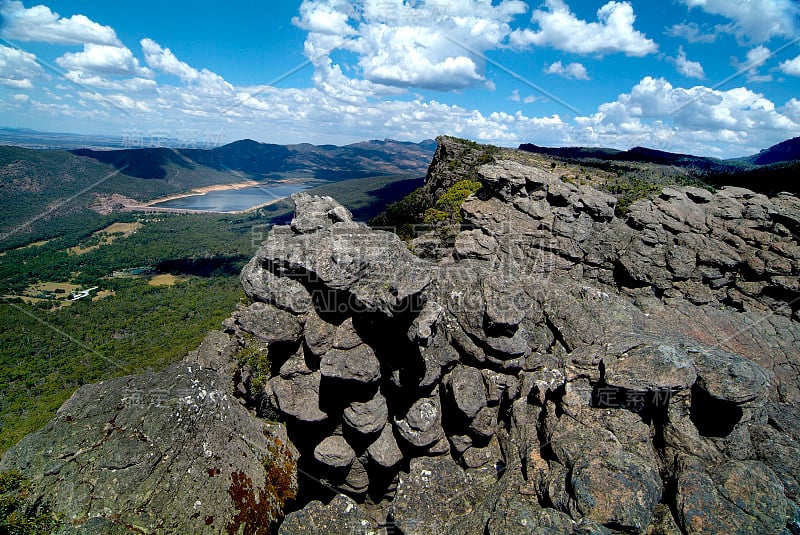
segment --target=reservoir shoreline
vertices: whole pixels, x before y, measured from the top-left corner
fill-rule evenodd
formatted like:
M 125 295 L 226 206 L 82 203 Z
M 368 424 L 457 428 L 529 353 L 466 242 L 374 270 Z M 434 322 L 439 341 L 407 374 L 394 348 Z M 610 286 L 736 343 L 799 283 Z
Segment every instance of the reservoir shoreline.
M 265 207 L 285 199 L 295 193 L 314 186 L 307 181 L 289 180 L 267 183 L 254 181 L 247 181 L 231 184 L 214 185 L 196 188 L 187 193 L 175 194 L 149 201 L 138 206 L 129 206 L 128 209 L 190 213 L 208 213 L 237 214 L 249 212 Z
M 261 185 L 262 183 L 253 180 L 238 183 L 213 185 L 194 188 L 188 193 L 175 194 L 152 200 L 142 204 L 142 206 L 150 206 L 164 202 L 195 196 L 201 196 L 207 193 L 217 191 L 237 190 Z

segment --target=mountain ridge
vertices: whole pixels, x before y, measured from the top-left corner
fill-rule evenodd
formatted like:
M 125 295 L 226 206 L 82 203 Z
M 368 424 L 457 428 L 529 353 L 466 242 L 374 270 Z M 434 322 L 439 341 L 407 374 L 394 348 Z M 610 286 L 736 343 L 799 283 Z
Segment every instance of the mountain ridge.
M 758 154 L 743 157 L 724 159 L 680 153 L 676 153 L 638 146 L 625 150 L 600 147 L 549 147 L 539 146 L 532 143 L 523 143 L 518 146 L 519 150 L 567 158 L 593 158 L 604 160 L 650 162 L 650 163 L 710 166 L 715 165 L 728 166 L 740 168 L 741 164 L 764 165 L 800 160 L 800 136 L 777 143 L 777 144 L 761 150 Z
M 126 174 L 140 178 L 165 178 L 164 166 L 169 163 L 185 166 L 200 165 L 216 170 L 244 173 L 251 179 L 260 180 L 285 177 L 289 174 L 324 180 L 334 180 L 382 175 L 424 173 L 432 151 L 429 142 L 413 143 L 390 140 L 378 141 L 366 141 L 343 146 L 302 144 L 286 145 L 263 143 L 249 139 L 245 139 L 208 149 L 186 148 L 152 148 L 107 150 L 77 149 L 68 151 L 73 154 L 92 158 L 112 165 L 119 170 L 125 167 Z
M 759 165 L 767 165 L 777 163 L 781 163 L 800 159 L 800 137 L 795 137 L 779 143 L 761 151 L 759 153 L 742 159 L 751 163 Z
M 782 191 L 793 193 L 800 193 L 800 182 L 795 178 L 800 168 L 800 137 L 796 137 L 764 149 L 757 154 L 746 157 L 725 160 L 664 151 L 642 147 L 635 147 L 625 151 L 605 148 L 577 147 L 542 147 L 528 143 L 520 144 L 519 150 L 535 154 L 546 155 L 574 163 L 579 162 L 585 165 L 601 168 L 631 164 L 658 165 L 683 170 L 692 179 L 713 187 L 734 186 L 745 187 L 764 194 L 776 194 Z

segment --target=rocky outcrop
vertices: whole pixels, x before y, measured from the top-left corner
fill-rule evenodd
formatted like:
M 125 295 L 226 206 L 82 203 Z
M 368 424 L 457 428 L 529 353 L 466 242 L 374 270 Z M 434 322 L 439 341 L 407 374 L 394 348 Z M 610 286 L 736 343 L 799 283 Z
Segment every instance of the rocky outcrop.
M 436 139 L 437 143 L 437 148 L 427 172 L 425 184 L 422 190 L 422 195 L 427 201 L 429 206 L 433 206 L 439 197 L 456 182 L 472 176 L 477 167 L 492 160 L 493 154 L 498 150 L 494 147 L 483 145 L 473 142 L 449 136 L 441 136 Z
M 189 364 L 176 364 L 160 372 L 110 380 L 81 388 L 60 408 L 56 417 L 43 429 L 26 437 L 3 456 L 0 470 L 17 469 L 31 475 L 41 493 L 31 500 L 49 503 L 54 511 L 64 514 L 69 532 L 112 533 L 184 533 L 255 532 L 280 518 L 284 502 L 296 492 L 296 453 L 280 425 L 268 424 L 250 414 L 229 391 L 229 380 L 211 369 Z
M 501 160 L 477 170 L 484 188 L 461 207 L 468 227 L 456 236 L 453 247 L 436 261 L 424 263 L 408 254 L 401 243 L 339 217 L 306 233 L 297 226 L 274 229 L 243 278 L 258 268 L 302 284 L 315 310 L 295 315 L 306 330 L 299 347 L 311 373 L 322 370 L 320 390 L 305 390 L 310 403 L 328 414 L 323 425 L 288 414 L 291 437 L 319 436 L 301 449 L 301 465 L 370 509 L 375 496 L 390 496 L 376 521 L 388 521 L 404 532 L 513 532 L 513 525 L 546 525 L 565 533 L 598 530 L 638 533 L 660 529 L 690 532 L 700 526 L 747 526 L 730 532 L 779 532 L 792 518 L 797 475 L 765 453 L 770 450 L 786 459 L 795 451 L 795 439 L 770 424 L 767 407 L 776 402 L 797 403 L 798 325 L 792 295 L 768 289 L 743 307 L 731 301 L 732 288 L 758 282 L 775 289 L 780 268 L 797 277 L 796 239 L 784 224 L 793 198 L 768 199 L 740 190 L 709 192 L 692 188 L 667 189 L 658 199 L 636 202 L 625 219 L 614 216 L 615 198 L 586 186 L 568 184 L 546 170 Z M 341 462 L 302 453 L 330 441 L 351 447 L 354 465 L 368 474 L 368 486 L 355 493 Z M 746 267 L 744 259 L 780 250 L 787 265 L 760 274 Z M 746 469 L 758 475 L 757 495 L 744 506 L 736 494 L 746 487 L 737 478 Z M 698 323 L 685 320 L 689 313 L 734 335 L 714 340 L 697 333 Z M 758 241 L 728 246 L 744 228 L 759 229 Z M 520 459 L 516 484 L 505 482 L 511 449 Z M 281 389 L 267 388 L 274 407 L 282 406 Z M 344 281 L 340 257 L 346 266 L 363 265 Z M 265 292 L 258 298 L 286 311 L 286 307 Z M 374 265 L 378 258 L 391 259 L 392 269 Z M 763 335 L 777 350 L 763 354 Z M 299 250 L 309 250 L 314 260 L 296 259 Z M 514 503 L 514 512 L 503 513 L 498 503 Z M 330 370 L 372 370 L 349 374 Z
M 242 307 L 189 358 L 223 389 L 259 416 L 280 417 L 298 454 L 299 500 L 280 528 L 280 533 L 379 532 L 426 533 L 784 533 L 798 528 L 800 432 L 798 425 L 800 342 L 796 280 L 800 274 L 797 198 L 787 195 L 769 198 L 733 187 L 712 192 L 689 187 L 667 188 L 656 199 L 636 201 L 624 217 L 615 215 L 615 197 L 587 185 L 562 180 L 550 167 L 504 158 L 483 166 L 485 148 L 442 139 L 425 188 L 433 199 L 467 167 L 483 186 L 461 206 L 465 227 L 436 249 L 438 257 L 420 259 L 396 235 L 359 225 L 334 199 L 296 195 L 297 214 L 289 226 L 276 226 L 242 273 L 242 284 L 252 303 Z M 23 466 L 34 475 L 46 473 L 56 457 L 35 438 L 4 457 L 5 466 Z M 227 430 L 259 421 L 234 403 Z M 20 462 L 34 445 L 43 462 Z M 253 480 L 252 488 L 264 488 L 275 474 Z M 73 422 L 95 424 L 80 414 Z M 269 374 L 258 364 L 269 359 Z M 234 519 L 235 509 L 218 518 Z

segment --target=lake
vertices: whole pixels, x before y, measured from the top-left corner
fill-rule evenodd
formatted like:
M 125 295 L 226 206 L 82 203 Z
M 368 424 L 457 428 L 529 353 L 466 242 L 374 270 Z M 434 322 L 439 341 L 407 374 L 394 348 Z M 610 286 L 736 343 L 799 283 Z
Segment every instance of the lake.
M 213 191 L 198 195 L 191 195 L 153 204 L 154 207 L 205 211 L 212 212 L 231 212 L 247 210 L 265 203 L 278 200 L 312 187 L 306 184 L 272 184 L 268 185 L 245 187 L 246 188 Z

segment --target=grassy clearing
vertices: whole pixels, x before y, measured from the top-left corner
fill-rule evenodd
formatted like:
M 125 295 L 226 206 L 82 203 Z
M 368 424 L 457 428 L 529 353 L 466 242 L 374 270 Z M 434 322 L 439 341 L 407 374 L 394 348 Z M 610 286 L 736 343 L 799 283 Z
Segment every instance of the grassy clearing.
M 47 244 L 53 240 L 47 239 L 49 240 L 42 240 L 36 241 L 20 247 L 13 249 L 13 251 L 20 251 L 28 249 L 31 249 L 35 247 L 41 247 Z M 0 252 L 0 257 L 5 256 L 8 251 L 3 251 L 5 252 Z
M 74 284 L 61 282 L 43 282 L 30 286 L 27 293 L 45 292 L 64 293 L 69 294 L 70 292 L 80 290 L 80 286 Z M 59 292 L 59 290 L 63 290 L 63 292 Z
M 151 277 L 148 281 L 149 286 L 173 286 L 176 284 L 190 279 L 190 277 L 182 276 L 177 276 L 170 274 L 160 274 Z
M 93 296 L 91 300 L 96 302 L 102 299 L 116 295 L 116 292 L 112 290 L 100 290 Z
M 45 245 L 51 241 L 53 241 L 48 239 L 49 240 L 42 240 L 36 241 L 24 246 L 19 248 L 20 250 L 29 249 L 35 247 L 40 247 Z
M 57 310 L 64 307 L 70 306 L 73 302 L 69 298 L 71 294 L 76 293 L 86 287 L 84 286 L 63 282 L 42 282 L 31 285 L 19 294 L 4 295 L 3 298 L 11 300 L 19 300 L 27 304 L 34 305 L 40 305 L 40 308 L 47 308 Z M 91 301 L 97 301 L 116 294 L 113 290 L 101 290 L 92 295 Z
M 74 284 L 63 282 L 41 282 L 28 286 L 20 295 L 10 295 L 5 297 L 12 299 L 17 297 L 26 303 L 34 305 L 44 303 L 61 307 L 70 305 L 72 303 L 68 299 L 71 292 L 80 290 L 80 286 Z
M 79 255 L 86 254 L 107 245 L 111 244 L 116 240 L 120 238 L 128 238 L 142 228 L 143 224 L 139 222 L 117 222 L 92 234 L 86 241 L 86 243 L 68 249 L 68 254 Z

